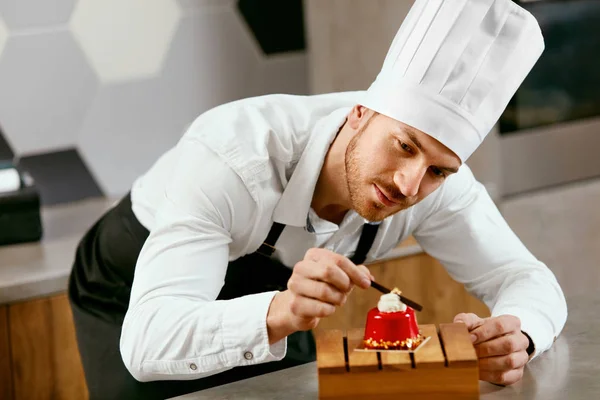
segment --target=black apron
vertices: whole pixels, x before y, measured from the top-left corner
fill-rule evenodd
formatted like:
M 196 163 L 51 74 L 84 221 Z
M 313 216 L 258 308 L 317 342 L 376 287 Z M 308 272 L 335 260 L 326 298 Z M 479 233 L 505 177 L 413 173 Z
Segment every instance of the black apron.
M 78 345 L 91 400 L 100 399 L 164 399 L 299 365 L 316 360 L 316 347 L 311 332 L 296 332 L 288 337 L 288 348 L 285 358 L 280 361 L 240 367 L 207 377 L 190 381 L 172 380 L 167 381 L 139 382 L 132 377 L 123 364 L 119 349 L 119 342 L 122 323 L 127 310 L 136 262 L 142 247 L 150 232 L 139 223 L 132 210 L 130 198 L 128 194 L 113 208 L 100 218 L 81 240 L 77 248 L 73 267 L 69 282 L 69 298 L 73 314 Z M 217 299 L 225 300 L 262 292 L 286 289 L 292 270 L 271 258 L 277 241 L 285 226 L 275 222 L 264 243 L 256 252 L 237 259 L 228 264 L 224 285 Z M 363 263 L 377 233 L 378 225 L 365 224 L 355 253 L 351 260 L 357 264 Z

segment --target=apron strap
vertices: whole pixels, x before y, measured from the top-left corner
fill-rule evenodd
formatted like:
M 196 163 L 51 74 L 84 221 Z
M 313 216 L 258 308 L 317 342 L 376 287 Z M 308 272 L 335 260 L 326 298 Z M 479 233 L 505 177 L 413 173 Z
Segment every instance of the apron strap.
M 363 225 L 363 229 L 354 255 L 350 259 L 354 264 L 358 265 L 363 263 L 366 259 L 367 254 L 371 248 L 377 234 L 380 224 L 371 224 L 367 223 Z
M 263 243 L 256 251 L 258 253 L 267 257 L 271 257 L 276 250 L 275 245 L 285 226 L 285 225 L 280 223 L 274 222 L 271 228 L 267 237 Z
M 356 264 L 362 264 L 365 260 L 368 253 L 375 239 L 379 228 L 379 224 L 373 224 L 365 223 L 363 228 L 355 254 L 351 257 L 351 261 Z M 267 257 L 271 257 L 276 250 L 275 245 L 282 232 L 286 225 L 280 223 L 274 222 L 267 237 L 261 246 L 257 250 L 256 252 Z

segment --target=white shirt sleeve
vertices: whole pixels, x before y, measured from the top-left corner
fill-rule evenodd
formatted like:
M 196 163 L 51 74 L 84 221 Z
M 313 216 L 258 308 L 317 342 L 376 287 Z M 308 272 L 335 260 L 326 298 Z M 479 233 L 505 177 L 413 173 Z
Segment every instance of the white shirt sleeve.
M 428 214 L 418 217 L 422 221 L 414 232 L 414 236 L 426 252 L 441 262 L 453 278 L 464 285 L 469 292 L 484 302 L 490 308 L 492 316 L 510 314 L 520 318 L 523 331 L 529 335 L 534 343 L 536 350 L 531 359 L 550 348 L 553 342 L 563 329 L 567 316 L 567 308 L 564 295 L 553 273 L 541 262 L 532 255 L 508 225 L 482 185 L 476 181 L 470 170 L 463 166 L 458 174 L 450 177 L 433 199 Z
M 181 142 L 177 149 L 178 163 L 174 170 L 163 201 L 155 217 L 155 224 L 139 255 L 132 288 L 130 303 L 123 325 L 120 346 L 122 357 L 128 370 L 139 381 L 164 380 L 168 379 L 189 380 L 209 376 L 237 366 L 251 365 L 282 359 L 286 352 L 286 338 L 269 346 L 266 322 L 266 315 L 275 292 L 256 294 L 225 301 L 215 301 L 224 283 L 233 231 L 247 229 L 256 217 L 257 206 L 240 177 L 215 154 L 199 142 L 187 139 Z

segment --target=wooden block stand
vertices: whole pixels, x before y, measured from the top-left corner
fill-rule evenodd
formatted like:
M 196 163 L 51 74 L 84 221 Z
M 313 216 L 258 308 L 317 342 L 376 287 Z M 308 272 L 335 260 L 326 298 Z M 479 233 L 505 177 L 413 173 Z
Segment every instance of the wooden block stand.
M 403 398 L 410 400 L 463 399 L 479 399 L 479 386 L 477 357 L 465 325 L 461 323 L 439 324 L 439 332 L 435 325 L 420 325 L 421 335 L 432 337 L 412 354 L 405 352 L 367 352 L 354 350 L 362 343 L 364 329 L 354 329 L 344 332 L 337 330 L 327 330 L 316 332 L 319 393 L 319 399 L 400 399 L 399 395 L 411 395 Z

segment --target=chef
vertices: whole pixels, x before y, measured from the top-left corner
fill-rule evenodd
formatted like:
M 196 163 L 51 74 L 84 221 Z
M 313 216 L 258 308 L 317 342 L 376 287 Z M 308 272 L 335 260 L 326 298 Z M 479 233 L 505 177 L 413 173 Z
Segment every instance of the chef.
M 458 314 L 454 320 L 466 323 L 479 357 L 480 379 L 504 385 L 520 380 L 525 364 L 550 348 L 566 322 L 567 310 L 564 296 L 552 272 L 526 249 L 509 227 L 482 186 L 465 163 L 490 130 L 543 51 L 544 43 L 538 24 L 530 14 L 510 0 L 417 0 L 397 33 L 378 76 L 367 91 L 306 96 L 270 95 L 227 103 L 198 116 L 179 142 L 133 183 L 132 190 L 85 234 L 77 249 L 69 289 L 79 347 L 91 399 L 165 398 L 316 360 L 311 330 L 343 304 L 352 290 L 367 290 L 373 277 L 365 265 L 383 257 L 411 234 L 427 253 L 440 260 L 452 277 L 489 306 L 492 316 L 484 319 L 472 314 Z

